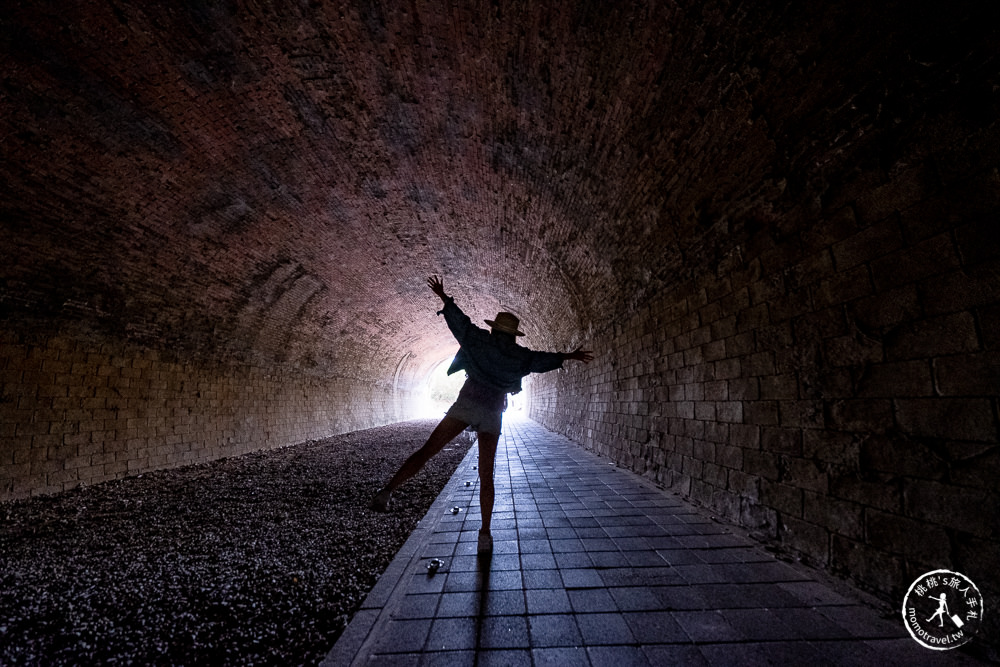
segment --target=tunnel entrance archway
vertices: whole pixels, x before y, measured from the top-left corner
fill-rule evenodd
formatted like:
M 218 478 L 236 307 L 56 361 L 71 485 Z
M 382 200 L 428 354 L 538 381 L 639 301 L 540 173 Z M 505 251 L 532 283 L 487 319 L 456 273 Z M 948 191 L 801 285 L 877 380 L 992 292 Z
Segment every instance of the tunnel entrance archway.
M 420 403 L 419 418 L 440 418 L 457 397 L 466 377 L 464 373 L 455 373 L 449 376 L 447 371 L 454 358 L 454 353 L 436 362 L 422 384 Z
M 421 386 L 419 418 L 440 418 L 457 398 L 459 392 L 467 377 L 465 373 L 455 373 L 449 376 L 447 370 L 454 359 L 454 355 L 450 355 L 433 365 Z M 526 392 L 513 393 L 507 396 L 508 404 L 505 412 L 508 416 L 513 413 L 526 413 L 529 399 Z

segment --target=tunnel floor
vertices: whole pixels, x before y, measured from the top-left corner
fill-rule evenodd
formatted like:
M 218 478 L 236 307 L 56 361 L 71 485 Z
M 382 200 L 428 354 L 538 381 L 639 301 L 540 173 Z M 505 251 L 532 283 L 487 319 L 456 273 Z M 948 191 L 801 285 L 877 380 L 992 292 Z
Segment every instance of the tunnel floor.
M 908 664 L 974 664 L 979 662 L 961 653 L 928 651 L 911 639 L 894 613 L 879 608 L 860 594 L 800 564 L 776 557 L 739 529 L 716 521 L 710 514 L 587 451 L 528 419 L 507 420 L 496 460 L 495 550 L 487 568 L 475 555 L 479 516 L 475 446 L 470 452 L 322 664 L 326 667 L 348 665 L 607 665 Z M 427 568 L 433 558 L 444 562 L 435 573 Z

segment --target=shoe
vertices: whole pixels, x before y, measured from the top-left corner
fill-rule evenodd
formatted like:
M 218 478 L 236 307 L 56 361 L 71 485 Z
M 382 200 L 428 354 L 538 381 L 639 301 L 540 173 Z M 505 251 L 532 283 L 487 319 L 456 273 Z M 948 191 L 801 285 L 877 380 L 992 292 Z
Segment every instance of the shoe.
M 384 488 L 375 496 L 370 504 L 370 509 L 379 512 L 387 512 L 392 491 L 387 488 Z
M 480 532 L 478 536 L 478 546 L 477 551 L 478 555 L 483 556 L 491 554 L 493 550 L 493 541 L 490 533 L 484 533 Z

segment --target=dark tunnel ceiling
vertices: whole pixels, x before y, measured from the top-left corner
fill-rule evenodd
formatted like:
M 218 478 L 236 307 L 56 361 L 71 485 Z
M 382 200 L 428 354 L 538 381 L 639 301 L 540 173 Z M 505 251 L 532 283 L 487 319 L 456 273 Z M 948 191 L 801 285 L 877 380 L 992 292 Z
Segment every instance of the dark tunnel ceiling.
M 3 12 L 2 119 L 3 310 L 28 331 L 71 328 L 209 356 L 284 363 L 349 376 L 385 380 L 408 353 L 424 369 L 454 348 L 423 278 L 436 271 L 475 320 L 504 308 L 522 315 L 530 347 L 564 349 L 584 341 L 652 295 L 726 260 L 756 230 L 797 206 L 821 206 L 838 197 L 831 187 L 890 116 L 920 94 L 913 71 L 943 76 L 961 43 L 953 27 L 901 4 L 894 10 L 822 3 L 667 3 L 362 3 L 87 2 L 21 2 Z

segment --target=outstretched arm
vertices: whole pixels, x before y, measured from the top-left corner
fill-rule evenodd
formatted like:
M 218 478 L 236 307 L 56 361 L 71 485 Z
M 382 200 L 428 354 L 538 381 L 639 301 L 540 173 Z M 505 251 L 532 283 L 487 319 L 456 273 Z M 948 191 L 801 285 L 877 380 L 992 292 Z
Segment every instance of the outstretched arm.
M 565 353 L 564 357 L 569 360 L 574 360 L 581 361 L 585 363 L 588 363 L 593 360 L 593 355 L 591 351 L 583 351 L 582 348 L 578 348 L 570 353 Z
M 555 352 L 532 352 L 532 356 L 531 361 L 528 367 L 529 372 L 536 373 L 545 373 L 562 367 L 564 361 L 569 360 L 575 360 L 589 363 L 593 358 L 593 354 L 589 351 L 584 351 L 580 348 L 569 353 Z

